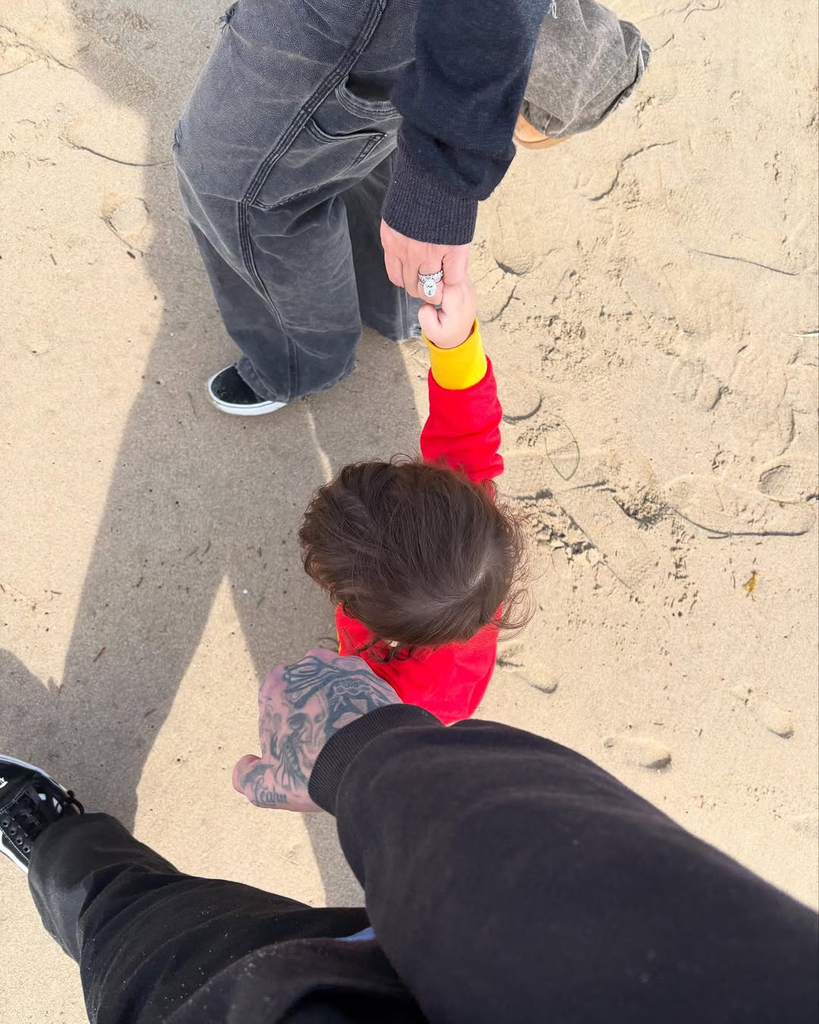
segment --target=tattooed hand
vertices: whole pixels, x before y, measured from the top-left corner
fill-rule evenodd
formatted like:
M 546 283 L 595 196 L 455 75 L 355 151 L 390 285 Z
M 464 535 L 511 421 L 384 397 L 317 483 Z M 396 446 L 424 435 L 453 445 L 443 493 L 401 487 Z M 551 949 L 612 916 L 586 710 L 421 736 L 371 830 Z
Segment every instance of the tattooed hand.
M 345 726 L 378 707 L 402 702 L 390 686 L 376 676 L 362 659 L 338 655 L 326 650 L 313 650 L 295 665 L 275 667 L 267 676 L 259 691 L 259 730 L 261 757 L 246 755 L 234 766 L 233 787 L 258 806 L 304 811 L 321 810 L 308 796 L 308 785 L 315 761 L 328 739 Z

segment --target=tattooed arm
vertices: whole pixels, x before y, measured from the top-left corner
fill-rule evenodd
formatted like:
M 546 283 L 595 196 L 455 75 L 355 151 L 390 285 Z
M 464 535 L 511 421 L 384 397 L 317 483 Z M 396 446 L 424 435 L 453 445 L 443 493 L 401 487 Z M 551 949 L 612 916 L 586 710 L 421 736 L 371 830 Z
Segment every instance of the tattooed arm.
M 401 704 L 400 699 L 388 684 L 377 677 L 362 659 L 338 655 L 326 650 L 313 650 L 295 665 L 275 667 L 267 676 L 259 691 L 259 732 L 261 756 L 247 755 L 236 764 L 233 777 L 233 787 L 252 803 L 262 807 L 278 807 L 299 811 L 316 811 L 320 809 L 307 795 L 310 777 L 317 758 L 327 741 L 342 728 L 371 711 L 388 704 Z

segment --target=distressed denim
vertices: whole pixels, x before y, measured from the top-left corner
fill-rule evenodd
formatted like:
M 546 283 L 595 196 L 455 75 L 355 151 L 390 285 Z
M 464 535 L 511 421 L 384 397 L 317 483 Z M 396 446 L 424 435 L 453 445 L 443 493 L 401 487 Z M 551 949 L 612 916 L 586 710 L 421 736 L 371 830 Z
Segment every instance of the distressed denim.
M 241 0 L 227 11 L 217 45 L 174 132 L 174 154 L 182 198 L 227 330 L 243 354 L 237 365 L 242 378 L 262 397 L 284 402 L 331 386 L 351 372 L 362 322 L 394 342 L 416 333 L 419 302 L 391 284 L 385 270 L 379 235 L 382 203 L 389 179 L 400 116 L 386 96 L 392 80 L 411 58 L 415 0 Z
M 244 380 L 262 397 L 284 402 L 331 386 L 351 371 L 362 322 L 396 342 L 417 333 L 417 301 L 388 282 L 379 237 L 381 210 L 390 179 L 401 116 L 387 97 L 412 59 L 418 0 L 240 0 L 225 13 L 220 39 L 176 128 L 174 148 L 182 198 L 228 332 L 243 353 L 237 365 Z M 590 130 L 616 109 L 641 79 L 650 51 L 637 30 L 592 0 L 555 0 L 539 32 L 523 108 L 537 128 L 553 137 Z M 409 204 L 423 205 L 417 193 L 404 186 Z
M 592 0 L 553 0 L 549 15 L 545 18 L 537 41 L 523 106 L 524 115 L 541 132 L 551 138 L 559 138 L 591 130 L 599 125 L 627 99 L 640 81 L 649 62 L 651 51 L 638 29 L 631 23 L 619 20 L 613 12 Z

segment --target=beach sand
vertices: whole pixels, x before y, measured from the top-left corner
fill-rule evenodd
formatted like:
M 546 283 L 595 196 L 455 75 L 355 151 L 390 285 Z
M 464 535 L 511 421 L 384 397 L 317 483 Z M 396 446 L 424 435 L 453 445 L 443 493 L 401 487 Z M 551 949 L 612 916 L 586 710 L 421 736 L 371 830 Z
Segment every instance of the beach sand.
M 687 827 L 805 902 L 817 903 L 817 515 L 816 12 L 812 5 L 785 0 L 773 19 L 753 5 L 627 0 L 617 13 L 639 23 L 654 49 L 653 64 L 633 101 L 596 132 L 542 153 L 523 152 L 482 214 L 472 260 L 487 346 L 497 368 L 505 405 L 503 489 L 530 513 L 538 612 L 527 632 L 502 646 L 497 674 L 479 713 L 567 743 L 599 762 Z M 318 904 L 359 902 L 358 887 L 342 860 L 331 819 L 261 812 L 232 793 L 229 774 L 238 756 L 256 750 L 255 692 L 267 666 L 294 658 L 332 635 L 332 610 L 301 570 L 295 534 L 310 491 L 346 461 L 413 450 L 426 406 L 424 350 L 364 335 L 357 371 L 338 388 L 253 422 L 224 417 L 205 400 L 205 378 L 234 358 L 177 199 L 170 152 L 173 124 L 217 35 L 218 3 L 167 4 L 154 0 L 0 0 L 0 302 L 2 499 L 0 505 L 0 749 L 45 766 L 93 808 L 115 812 L 184 871 L 233 878 Z M 0 863 L 0 1000 L 4 1018 L 32 1024 L 85 1021 L 76 968 L 41 929 L 22 876 Z

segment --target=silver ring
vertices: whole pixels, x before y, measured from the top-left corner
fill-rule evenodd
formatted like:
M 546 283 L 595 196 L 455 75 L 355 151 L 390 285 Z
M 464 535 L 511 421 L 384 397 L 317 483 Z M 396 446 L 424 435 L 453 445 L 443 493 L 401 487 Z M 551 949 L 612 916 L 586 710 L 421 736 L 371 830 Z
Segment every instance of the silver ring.
M 419 281 L 423 287 L 423 291 L 426 298 L 434 298 L 437 289 L 437 285 L 443 280 L 444 273 L 442 269 L 437 272 L 432 274 L 423 274 L 419 273 L 418 277 Z

